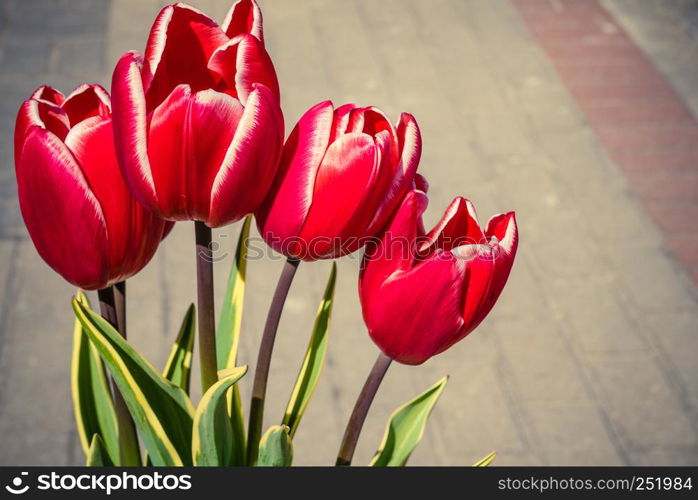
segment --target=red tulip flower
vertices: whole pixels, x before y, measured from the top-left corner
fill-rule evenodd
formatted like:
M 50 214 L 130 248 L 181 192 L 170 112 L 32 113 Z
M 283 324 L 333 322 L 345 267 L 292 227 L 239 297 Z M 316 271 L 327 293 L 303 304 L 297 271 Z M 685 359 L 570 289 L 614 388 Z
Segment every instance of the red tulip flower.
M 359 285 L 363 315 L 372 339 L 388 357 L 406 364 L 419 364 L 444 351 L 473 331 L 492 309 L 508 278 L 517 249 L 518 233 L 514 212 L 493 216 L 483 232 L 478 222 L 473 205 L 463 198 L 456 198 L 447 209 L 442 219 L 428 235 L 424 234 L 421 217 L 427 205 L 426 185 L 418 181 L 419 186 L 408 193 L 380 242 L 366 254 Z
M 124 177 L 137 199 L 163 218 L 170 220 L 198 220 L 213 228 L 231 223 L 254 211 L 263 200 L 274 178 L 284 134 L 283 119 L 279 105 L 279 88 L 273 65 L 264 47 L 261 12 L 254 0 L 241 0 L 234 5 L 222 26 L 194 8 L 181 3 L 163 8 L 151 30 L 144 56 L 134 52 L 126 53 L 117 64 L 113 77 L 114 125 L 116 147 Z
M 307 260 L 338 257 L 355 251 L 383 228 L 412 182 L 421 155 L 421 136 L 414 116 L 403 113 L 395 127 L 379 109 L 348 104 L 335 109 L 329 100 L 314 106 L 303 115 L 284 145 L 279 173 L 268 199 L 256 214 L 260 232 L 271 247 L 289 257 Z
M 20 108 L 15 129 L 15 159 L 20 209 L 32 240 L 42 258 L 69 282 L 84 289 L 101 289 L 134 275 L 149 262 L 162 238 L 172 226 L 147 211 L 132 198 L 121 176 L 114 151 L 110 98 L 100 85 L 80 85 L 68 98 L 49 86 L 40 87 Z

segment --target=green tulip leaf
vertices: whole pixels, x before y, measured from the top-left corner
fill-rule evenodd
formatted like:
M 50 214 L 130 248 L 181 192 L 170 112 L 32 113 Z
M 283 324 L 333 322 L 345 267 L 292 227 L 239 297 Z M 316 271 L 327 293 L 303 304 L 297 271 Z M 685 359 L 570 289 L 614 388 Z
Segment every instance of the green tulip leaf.
M 238 385 L 234 384 L 227 392 L 226 396 L 228 417 L 231 423 L 231 427 L 233 435 L 233 444 L 232 465 L 241 466 L 246 465 L 247 439 L 243 417 L 241 398 Z
M 312 333 L 301 369 L 299 373 L 288 403 L 282 423 L 289 427 L 289 436 L 293 438 L 304 412 L 317 386 L 326 355 L 329 329 L 336 279 L 336 263 L 333 262 L 331 271 L 322 300 L 318 309 Z
M 191 367 L 196 328 L 195 313 L 195 307 L 192 303 L 186 312 L 181 324 L 180 329 L 171 351 L 168 359 L 163 370 L 163 376 L 171 382 L 181 388 L 188 394 L 190 389 Z M 144 461 L 147 466 L 152 466 L 152 462 L 146 451 Z
M 472 465 L 475 467 L 484 467 L 488 466 L 492 463 L 496 456 L 496 451 L 493 451 L 485 457 L 479 461 Z
M 277 467 L 282 467 L 291 466 L 293 457 L 293 448 L 288 426 L 282 425 L 277 425 L 270 427 L 260 440 L 259 452 L 256 466 Z
M 423 435 L 427 420 L 433 408 L 444 389 L 448 377 L 444 377 L 429 389 L 398 409 L 392 414 L 385 432 L 382 442 L 370 464 L 372 466 L 404 466 Z
M 236 365 L 244 302 L 247 261 L 247 245 L 253 216 L 247 216 L 242 226 L 238 241 L 234 260 L 230 272 L 216 335 L 217 365 L 219 370 L 233 369 Z M 234 447 L 232 459 L 233 465 L 246 465 L 246 436 L 242 404 L 238 385 L 233 385 L 229 390 L 226 396 L 228 404 L 228 413 L 232 426 Z
M 102 357 L 124 399 L 141 437 L 153 465 L 166 466 L 191 465 L 191 444 L 194 409 L 186 393 L 161 375 L 106 321 L 88 307 L 77 300 L 73 299 L 73 309 L 85 332 Z
M 87 455 L 86 465 L 89 466 L 100 467 L 113 466 L 114 464 L 106 450 L 104 442 L 98 434 L 94 434 Z
M 219 370 L 235 367 L 236 363 L 244 302 L 247 261 L 247 241 L 249 237 L 252 216 L 248 216 L 243 223 L 236 250 L 235 258 L 229 274 L 226 293 L 224 299 L 217 330 L 216 337 L 217 363 Z
M 184 317 L 177 337 L 163 371 L 164 377 L 177 386 L 180 387 L 188 394 L 190 389 L 190 381 L 192 357 L 196 327 L 195 318 L 195 306 L 191 303 Z
M 236 445 L 231 422 L 228 412 L 229 403 L 227 397 L 229 390 L 247 371 L 247 367 L 243 366 L 219 372 L 219 381 L 208 389 L 201 400 L 194 416 L 192 446 L 192 455 L 194 466 L 226 466 L 233 465 L 234 449 Z
M 105 437 L 100 439 L 103 448 L 109 455 L 112 463 L 119 464 L 118 426 L 110 388 L 103 364 L 98 351 L 90 342 L 79 321 L 76 318 L 73 336 L 73 349 L 71 367 L 71 389 L 76 423 L 79 437 L 84 452 L 88 457 L 94 434 Z M 89 302 L 84 293 L 78 292 L 76 296 L 77 301 L 89 308 Z

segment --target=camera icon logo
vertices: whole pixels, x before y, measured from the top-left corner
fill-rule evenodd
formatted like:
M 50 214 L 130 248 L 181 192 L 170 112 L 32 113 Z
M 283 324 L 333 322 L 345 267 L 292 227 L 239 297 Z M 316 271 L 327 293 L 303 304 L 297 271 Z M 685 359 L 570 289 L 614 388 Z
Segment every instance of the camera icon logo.
M 28 472 L 21 472 L 20 476 L 18 476 L 12 479 L 11 485 L 6 485 L 5 487 L 7 491 L 13 494 L 18 495 L 23 494 L 28 491 L 29 485 L 23 485 L 23 477 L 28 476 Z

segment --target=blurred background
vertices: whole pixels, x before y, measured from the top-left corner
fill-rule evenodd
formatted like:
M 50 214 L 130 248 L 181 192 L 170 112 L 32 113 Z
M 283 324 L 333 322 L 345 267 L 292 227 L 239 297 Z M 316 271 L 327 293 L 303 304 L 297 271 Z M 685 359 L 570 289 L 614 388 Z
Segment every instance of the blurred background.
M 516 264 L 497 306 L 478 330 L 451 350 L 418 367 L 392 366 L 371 410 L 354 463 L 366 464 L 379 444 L 389 413 L 446 374 L 452 375 L 411 464 L 469 465 L 496 448 L 498 465 L 550 465 L 698 464 L 698 121 L 698 1 L 689 0 L 261 0 L 267 45 L 279 75 L 287 132 L 306 109 L 322 99 L 379 106 L 396 119 L 403 110 L 415 114 L 425 142 L 420 170 L 432 184 L 425 225 L 433 225 L 452 198 L 462 194 L 474 202 L 484 223 L 491 214 L 515 209 L 522 237 Z M 150 25 L 164 2 L 159 0 L 0 0 L 0 464 L 65 465 L 84 463 L 73 421 L 69 384 L 72 320 L 69 299 L 74 290 L 41 261 L 26 234 L 17 205 L 11 144 L 16 110 L 37 86 L 46 82 L 67 93 L 82 81 L 110 84 L 112 66 L 125 50 L 143 50 Z M 363 327 L 356 288 L 359 261 L 355 256 L 339 260 L 339 278 L 326 369 L 295 440 L 296 464 L 332 464 L 351 408 L 377 352 Z M 179 223 L 143 273 L 129 281 L 129 336 L 155 366 L 162 367 L 186 306 L 195 299 L 193 223 Z M 278 423 L 300 364 L 331 263 L 301 264 L 283 316 L 271 372 L 266 424 Z M 282 263 L 281 259 L 250 261 L 240 360 L 253 366 L 264 319 Z M 239 228 L 239 224 L 214 232 L 221 258 L 217 266 L 217 299 L 221 299 Z M 232 0 L 196 0 L 191 3 L 221 22 Z M 248 395 L 250 377 L 242 385 Z

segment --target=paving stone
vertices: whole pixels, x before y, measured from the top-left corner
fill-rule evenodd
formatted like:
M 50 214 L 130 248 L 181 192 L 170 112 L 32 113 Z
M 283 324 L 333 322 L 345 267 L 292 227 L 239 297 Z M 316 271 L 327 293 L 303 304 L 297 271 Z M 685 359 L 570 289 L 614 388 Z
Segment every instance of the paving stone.
M 638 318 L 634 318 L 614 294 L 599 294 L 599 289 L 612 290 L 615 285 L 612 279 L 590 278 L 585 280 L 568 280 L 553 282 L 548 289 L 552 305 L 561 311 L 569 325 L 575 332 L 573 341 L 581 350 L 591 352 L 618 352 L 645 351 L 649 348 L 641 333 Z
M 628 448 L 643 451 L 663 446 L 667 447 L 696 446 L 698 439 L 693 421 L 658 365 L 654 356 L 629 353 L 624 355 L 610 354 L 588 356 L 587 362 L 592 374 L 592 379 L 599 389 L 599 396 L 623 442 Z
M 274 62 L 279 80 L 282 84 L 282 105 L 285 117 L 287 135 L 291 131 L 296 122 L 305 111 L 315 104 L 325 99 L 332 99 L 336 106 L 343 104 L 342 97 L 328 83 L 329 74 L 324 63 L 326 58 L 315 28 L 315 17 L 311 16 L 308 9 L 288 9 L 278 2 L 269 3 L 264 12 L 265 26 L 285 26 L 292 27 L 293 32 L 305 34 L 303 36 L 288 35 L 284 30 L 265 30 L 265 44 Z M 293 36 L 296 41 L 292 44 L 288 43 L 289 36 Z
M 696 460 L 695 458 L 698 453 L 697 447 L 684 446 L 686 447 L 663 448 L 647 450 L 629 453 L 632 458 L 632 465 L 643 466 L 694 466 Z
M 616 251 L 614 247 L 604 254 L 620 280 L 624 282 L 628 293 L 639 307 L 648 310 L 658 311 L 665 310 L 693 310 L 696 306 L 696 302 L 694 289 L 679 264 L 673 261 L 666 248 L 648 243 L 642 240 L 630 240 L 629 243 L 633 243 L 631 253 Z M 642 263 L 652 262 L 651 266 Z
M 676 202 L 689 202 L 698 198 L 698 172 L 688 171 L 683 172 L 676 172 L 671 176 L 667 176 L 660 172 L 653 173 L 649 172 L 643 172 L 628 176 L 633 186 L 634 190 L 646 199 L 651 201 Z
M 5 74 L 20 73 L 25 75 L 40 74 L 44 73 L 48 70 L 49 60 L 53 49 L 50 40 L 44 37 L 30 36 L 25 36 L 21 37 L 16 37 L 3 42 L 0 54 L 0 73 Z
M 23 36 L 30 32 L 44 36 L 59 37 L 80 32 L 86 34 L 102 34 L 107 24 L 107 10 L 110 0 L 8 0 L 7 31 L 9 36 Z
M 109 72 L 124 53 L 130 50 L 136 50 L 143 53 L 145 46 L 149 29 L 155 19 L 158 12 L 166 3 L 155 0 L 120 0 L 116 2 L 108 1 L 108 20 L 105 37 L 105 52 L 106 66 Z
M 694 83 L 698 75 L 698 71 L 693 63 L 698 55 L 698 42 L 695 37 L 695 28 L 692 23 L 692 18 L 687 14 L 692 6 L 692 2 L 651 0 L 638 3 L 631 0 L 602 0 L 602 4 L 614 15 L 620 25 L 638 46 L 642 49 L 682 96 L 684 102 L 689 106 L 694 116 L 698 116 L 698 96 Z M 685 29 L 676 29 L 681 26 Z
M 415 393 L 426 388 L 446 373 L 450 374 L 449 382 L 436 408 L 429 425 L 432 434 L 425 437 L 424 445 L 437 446 L 435 457 L 437 464 L 448 465 L 470 464 L 496 449 L 501 457 L 534 454 L 521 419 L 520 410 L 511 398 L 510 389 L 504 384 L 500 366 L 496 363 L 483 362 L 468 353 L 465 343 L 457 353 L 448 352 L 425 365 L 424 370 L 430 372 L 430 376 Z M 372 443 L 378 443 L 378 433 L 373 433 Z M 391 410 L 384 412 L 381 420 L 385 421 Z M 369 434 L 365 434 L 362 439 L 368 440 Z M 403 395 L 403 402 L 410 398 Z M 439 429 L 438 436 L 432 431 Z M 432 440 L 428 445 L 427 438 Z
M 606 427 L 596 408 L 591 405 L 584 406 L 578 404 L 569 406 L 540 408 L 536 407 L 526 409 L 528 419 L 535 430 L 535 439 L 547 465 L 561 466 L 566 465 L 582 465 L 591 463 L 601 466 L 611 466 L 626 465 L 624 461 L 613 444 Z M 575 429 L 574 433 L 569 431 Z
M 105 68 L 104 63 L 104 53 L 105 43 L 103 34 L 89 36 L 67 37 L 62 39 L 52 47 L 56 54 L 52 58 L 52 71 L 61 74 L 73 76 L 79 79 L 83 79 L 88 81 L 92 80 L 91 76 L 95 76 L 100 79 L 105 71 L 110 71 L 111 68 Z
M 5 299 L 8 289 L 11 285 L 13 271 L 13 267 L 16 263 L 20 243 L 18 241 L 11 239 L 0 239 L 0 260 L 4 265 L 0 269 L 0 282 L 4 284 L 4 286 L 0 286 L 0 306 L 5 307 L 6 303 Z M 4 309 L 0 318 L 0 325 L 3 322 L 7 314 L 7 313 Z
M 648 101 L 666 103 L 673 109 L 683 104 L 674 89 L 653 66 L 645 55 L 623 32 L 612 17 L 596 2 L 588 2 L 585 10 L 581 11 L 575 6 L 566 4 L 556 11 L 550 9 L 550 17 L 558 21 L 571 17 L 575 22 L 570 26 L 555 21 L 551 32 L 550 24 L 540 17 L 537 10 L 530 11 L 533 4 L 514 0 L 532 32 L 558 70 L 562 79 L 572 95 L 584 106 L 585 102 L 622 101 L 631 106 L 635 103 Z M 698 138 L 698 122 L 692 120 L 687 107 L 682 120 L 667 122 L 665 113 L 657 107 L 654 114 L 648 113 L 643 121 L 619 124 L 605 122 L 605 115 L 592 115 L 591 124 L 600 142 L 608 151 L 611 157 L 624 168 L 626 152 L 650 152 L 655 155 L 656 167 L 671 176 L 672 170 L 664 165 L 669 163 L 663 156 L 673 157 L 676 152 L 691 154 L 697 151 L 695 144 Z M 611 57 L 615 60 L 610 64 L 622 70 L 632 68 L 637 75 L 633 83 L 619 83 L 617 79 L 609 78 L 580 85 L 577 73 L 571 74 L 567 72 L 569 62 L 587 59 L 597 65 L 599 57 Z M 648 202 L 640 198 L 661 230 L 668 234 L 677 231 L 676 222 L 691 219 L 696 210 L 695 201 L 672 207 L 659 209 L 654 202 Z M 599 43 L 590 43 L 586 35 L 579 34 L 585 30 L 597 37 Z M 567 39 L 562 43 L 558 35 L 567 33 Z
M 667 243 L 684 265 L 689 268 L 694 267 L 698 264 L 698 235 L 685 232 L 683 232 L 667 238 Z
M 0 200 L 0 234 L 4 238 L 15 238 L 19 236 L 24 236 L 25 232 L 21 225 L 21 216 L 16 197 L 12 196 Z
M 522 310 L 531 311 L 535 311 L 539 309 L 544 300 L 543 290 L 540 281 L 536 279 L 534 272 L 526 259 L 522 259 L 517 262 L 516 267 L 512 268 L 506 287 L 500 296 L 495 308 L 489 317 L 490 319 L 495 320 L 502 318 L 515 320 L 520 317 Z
M 552 317 L 542 318 L 520 317 L 515 319 L 497 320 L 493 322 L 496 338 L 498 351 L 502 353 L 497 363 L 504 363 L 506 372 L 510 377 L 510 384 L 515 388 L 515 393 L 524 407 L 537 406 L 559 406 L 574 403 L 590 403 L 592 396 L 583 385 L 575 364 L 574 355 L 567 346 Z
M 570 279 L 601 273 L 610 270 L 609 266 L 602 260 L 599 247 L 593 245 L 585 246 L 582 242 L 591 238 L 588 234 L 588 239 L 584 237 L 584 221 L 581 214 L 576 210 L 561 210 L 551 210 L 544 224 L 531 227 L 530 237 L 535 249 L 530 258 L 536 263 L 537 267 L 547 278 Z M 570 227 L 575 227 L 575 235 L 568 232 Z
M 0 431 L 4 437 L 1 442 L 4 450 L 1 459 L 3 464 L 61 465 L 69 463 L 66 451 L 71 447 L 74 427 L 70 395 L 69 372 L 71 352 L 72 324 L 69 301 L 74 290 L 43 263 L 30 242 L 23 242 L 15 269 L 16 276 L 11 302 L 6 309 L 9 317 L 3 319 L 2 357 L 0 361 Z
M 686 225 L 686 221 L 696 220 L 696 216 L 698 216 L 698 206 L 691 203 L 685 204 L 681 204 L 661 202 L 648 202 L 647 207 L 648 211 L 655 222 L 665 233 L 671 236 L 683 233 L 689 233 L 693 230 Z
M 695 413 L 698 408 L 698 388 L 695 383 L 698 372 L 698 367 L 695 362 L 695 354 L 698 350 L 698 335 L 695 328 L 698 323 L 698 314 L 694 311 L 686 311 L 684 312 L 661 313 L 648 314 L 645 318 L 656 341 L 664 352 L 669 366 L 677 372 L 682 388 L 682 395 L 687 398 Z

